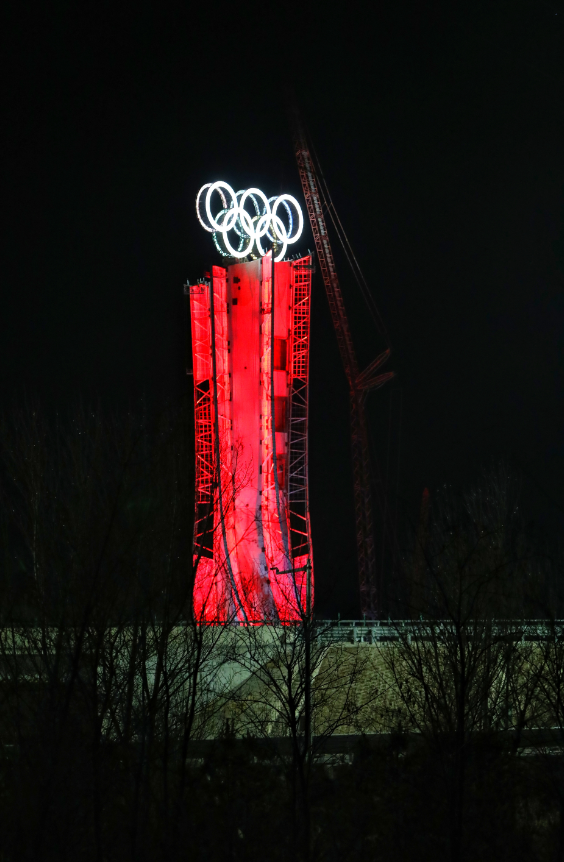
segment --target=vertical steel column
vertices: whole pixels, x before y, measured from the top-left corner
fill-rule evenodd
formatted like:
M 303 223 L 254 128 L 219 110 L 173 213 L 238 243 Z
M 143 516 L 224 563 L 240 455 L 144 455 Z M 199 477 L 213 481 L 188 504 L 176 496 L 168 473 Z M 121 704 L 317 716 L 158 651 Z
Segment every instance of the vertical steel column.
M 275 319 L 275 274 L 274 245 L 272 250 L 271 275 L 271 325 L 270 332 L 271 346 L 270 355 L 271 401 L 272 447 L 273 471 L 276 501 L 277 511 L 285 557 L 285 566 L 291 566 L 289 553 L 287 529 L 286 526 L 286 512 L 283 513 L 281 508 L 276 445 L 275 389 L 274 384 L 274 345 L 275 333 L 274 329 Z
M 228 570 L 233 601 L 234 598 L 244 619 L 247 623 L 248 621 L 245 609 L 240 599 L 234 577 L 230 556 L 226 533 L 221 474 L 219 427 L 218 392 L 217 362 L 216 351 L 215 311 L 214 296 L 214 278 L 212 265 L 211 272 L 210 289 L 211 332 L 213 385 L 215 448 L 219 514 L 220 519 L 226 564 Z

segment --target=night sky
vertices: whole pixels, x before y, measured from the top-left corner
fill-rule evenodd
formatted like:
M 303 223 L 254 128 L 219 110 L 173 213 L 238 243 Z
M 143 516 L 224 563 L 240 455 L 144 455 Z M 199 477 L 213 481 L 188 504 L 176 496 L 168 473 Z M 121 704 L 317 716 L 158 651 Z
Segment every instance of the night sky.
M 423 487 L 464 486 L 476 479 L 482 466 L 504 457 L 524 470 L 522 507 L 527 517 L 555 536 L 564 524 L 563 362 L 564 302 L 564 6 L 559 2 L 488 2 L 455 4 L 367 4 L 280 5 L 273 9 L 218 5 L 196 12 L 191 4 L 43 4 L 12 4 L 3 21 L 5 67 L 1 77 L 3 225 L 0 406 L 3 410 L 32 395 L 49 410 L 69 410 L 78 400 L 99 401 L 109 409 L 134 407 L 144 395 L 154 405 L 186 394 L 183 283 L 197 279 L 215 258 L 212 241 L 195 220 L 194 198 L 202 183 L 222 178 L 238 189 L 256 185 L 270 195 L 286 191 L 302 198 L 284 106 L 284 86 L 294 87 L 342 220 L 389 331 L 396 380 L 370 398 L 370 419 L 378 466 L 405 521 L 416 519 Z M 332 613 L 355 614 L 355 562 L 346 387 L 319 273 L 314 284 L 311 368 L 310 474 L 312 525 L 320 603 Z M 382 338 L 367 326 L 360 294 L 337 254 L 344 294 L 362 364 L 383 348 Z M 298 251 L 314 246 L 308 231 Z

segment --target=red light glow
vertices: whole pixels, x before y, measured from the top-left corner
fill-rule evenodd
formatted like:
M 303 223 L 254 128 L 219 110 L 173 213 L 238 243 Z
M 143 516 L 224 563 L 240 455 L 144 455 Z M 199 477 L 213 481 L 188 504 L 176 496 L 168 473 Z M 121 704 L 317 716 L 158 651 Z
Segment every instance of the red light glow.
M 194 609 L 197 619 L 209 623 L 231 620 L 251 624 L 273 621 L 288 623 L 302 618 L 306 608 L 305 572 L 297 572 L 311 557 L 307 485 L 307 426 L 311 257 L 275 264 L 273 289 L 271 253 L 261 259 L 224 268 L 214 266 L 211 281 L 190 287 L 196 435 L 196 513 L 194 547 L 195 568 Z

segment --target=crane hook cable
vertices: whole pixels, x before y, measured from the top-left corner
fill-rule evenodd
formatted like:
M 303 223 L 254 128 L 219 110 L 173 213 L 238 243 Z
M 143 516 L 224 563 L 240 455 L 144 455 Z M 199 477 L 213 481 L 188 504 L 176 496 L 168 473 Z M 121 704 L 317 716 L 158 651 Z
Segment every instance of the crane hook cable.
M 316 165 L 319 181 L 319 186 L 326 211 L 329 212 L 332 222 L 354 276 L 377 330 L 384 339 L 389 348 L 390 342 L 388 333 L 381 315 L 369 288 L 361 268 L 343 227 L 333 201 L 314 145 L 312 140 L 305 129 Z

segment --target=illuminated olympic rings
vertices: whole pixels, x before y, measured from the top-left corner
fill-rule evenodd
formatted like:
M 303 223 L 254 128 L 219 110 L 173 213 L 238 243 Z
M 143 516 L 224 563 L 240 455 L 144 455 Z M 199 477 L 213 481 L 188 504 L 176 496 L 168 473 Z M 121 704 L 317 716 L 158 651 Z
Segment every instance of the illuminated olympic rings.
M 205 184 L 198 193 L 196 200 L 196 210 L 198 219 L 203 228 L 212 233 L 216 247 L 222 255 L 240 258 L 257 254 L 262 256 L 266 253 L 260 239 L 266 236 L 270 242 L 282 243 L 282 247 L 275 261 L 283 260 L 288 245 L 297 241 L 303 232 L 303 215 L 299 204 L 293 196 L 285 194 L 267 199 L 263 192 L 256 188 L 235 192 L 230 185 L 222 181 Z M 214 192 L 218 192 L 222 205 L 220 211 L 214 216 L 211 209 L 211 203 Z M 238 236 L 237 249 L 231 244 L 228 235 L 232 231 Z M 287 228 L 278 211 L 281 206 L 289 222 Z M 245 208 L 247 202 L 254 207 L 254 214 L 250 214 Z M 293 234 L 295 215 L 297 215 L 298 226 Z M 205 215 L 201 210 L 203 202 Z

